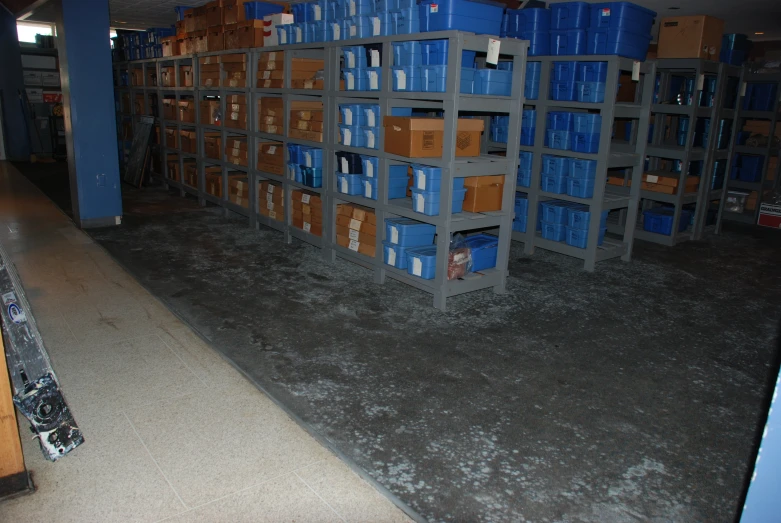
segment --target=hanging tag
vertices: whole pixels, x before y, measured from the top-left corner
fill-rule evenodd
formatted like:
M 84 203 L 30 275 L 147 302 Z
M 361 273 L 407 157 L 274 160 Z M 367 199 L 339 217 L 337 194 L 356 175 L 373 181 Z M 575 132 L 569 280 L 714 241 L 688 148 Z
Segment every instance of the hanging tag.
M 486 63 L 495 65 L 498 63 L 501 41 L 494 39 L 489 39 L 488 47 L 487 52 Z
M 364 170 L 367 177 L 373 178 L 374 176 L 373 170 L 373 166 L 372 162 L 368 161 L 365 164 L 365 166 Z
M 307 151 L 305 151 L 305 163 L 307 167 L 311 168 L 312 166 L 312 160 L 311 153 Z
M 426 176 L 422 170 L 419 170 L 418 173 L 417 188 L 421 190 L 425 190 L 426 188 Z
M 375 138 L 374 131 L 372 130 L 368 130 L 366 131 L 367 141 L 367 148 L 373 149 L 376 148 L 375 143 Z
M 739 97 L 745 97 L 747 88 L 747 83 L 744 82 L 741 86 L 740 93 Z
M 345 121 L 344 123 L 347 125 L 353 125 L 352 118 L 352 112 L 350 108 L 343 108 L 343 112 Z
M 342 173 L 347 174 L 349 174 L 349 165 L 347 160 L 346 157 L 342 157 L 341 160 L 341 169 Z
M 299 27 L 297 27 L 295 28 L 296 32 L 296 43 L 303 43 L 302 33 L 302 29 Z
M 351 240 L 349 244 L 349 249 L 354 251 L 357 252 L 359 248 L 360 243 L 358 241 L 352 240 Z
M 266 154 L 270 155 L 274 155 L 276 150 L 276 146 L 270 146 L 267 151 Z
M 379 50 L 373 49 L 370 50 L 371 62 L 371 67 L 380 67 L 380 55 Z
M 388 264 L 392 266 L 395 266 L 396 260 L 396 253 L 395 249 L 389 247 L 388 252 Z
M 372 20 L 372 32 L 373 36 L 380 36 L 380 18 L 378 17 L 373 17 Z
M 641 63 L 638 61 L 633 61 L 632 74 L 631 80 L 636 82 L 639 81 L 640 77 L 640 69 Z
M 367 115 L 368 125 L 370 127 L 376 127 L 375 118 L 375 114 L 373 110 L 371 109 L 365 109 L 365 114 Z
M 413 275 L 417 276 L 421 276 L 422 274 L 422 263 L 420 259 L 418 258 L 414 258 L 412 259 L 413 265 L 412 269 L 413 271 Z
M 310 232 L 311 230 L 311 224 L 308 222 L 304 222 L 303 227 L 304 225 L 303 230 L 306 232 Z
M 700 91 L 703 89 L 704 85 L 704 74 L 700 74 L 701 75 L 698 75 L 696 91 Z
M 268 55 L 268 61 L 272 62 L 275 61 L 276 53 L 277 52 L 269 52 Z
M 355 89 L 354 80 L 354 76 L 352 73 L 348 73 L 347 76 L 347 90 L 353 90 Z

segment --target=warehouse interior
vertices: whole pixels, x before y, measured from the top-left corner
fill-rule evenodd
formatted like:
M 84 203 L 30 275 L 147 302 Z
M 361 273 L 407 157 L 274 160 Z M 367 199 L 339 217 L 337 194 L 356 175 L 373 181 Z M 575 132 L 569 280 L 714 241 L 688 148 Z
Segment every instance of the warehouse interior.
M 0 434 L 21 442 L 0 450 L 0 520 L 17 521 L 38 510 L 58 521 L 504 521 L 600 522 L 774 521 L 780 509 L 781 421 L 772 409 L 779 374 L 781 175 L 781 7 L 773 0 L 726 3 L 638 1 L 634 2 L 329 0 L 283 2 L 138 0 L 0 0 L 0 165 L 0 255 L 20 275 L 15 295 L 24 294 L 62 395 L 83 438 L 52 460 L 21 405 L 15 358 L 22 358 L 0 265 L 3 331 L 11 385 L 0 384 Z

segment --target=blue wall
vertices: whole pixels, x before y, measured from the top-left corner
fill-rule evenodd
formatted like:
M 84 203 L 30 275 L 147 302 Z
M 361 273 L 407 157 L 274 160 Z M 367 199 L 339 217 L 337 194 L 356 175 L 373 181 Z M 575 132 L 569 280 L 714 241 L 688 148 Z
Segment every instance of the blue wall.
M 30 154 L 28 138 L 24 117 L 19 99 L 19 91 L 24 89 L 22 73 L 21 58 L 17 34 L 15 17 L 4 7 L 0 4 L 0 94 L 2 98 L 4 122 L 4 132 L 7 158 L 13 160 L 28 160 Z
M 66 127 L 70 128 L 72 138 L 70 154 L 72 198 L 74 205 L 74 215 L 81 226 L 97 225 L 100 220 L 122 215 L 122 208 L 111 55 L 109 37 L 109 11 L 108 0 L 62 0 L 61 19 L 57 26 L 62 78 L 66 99 Z

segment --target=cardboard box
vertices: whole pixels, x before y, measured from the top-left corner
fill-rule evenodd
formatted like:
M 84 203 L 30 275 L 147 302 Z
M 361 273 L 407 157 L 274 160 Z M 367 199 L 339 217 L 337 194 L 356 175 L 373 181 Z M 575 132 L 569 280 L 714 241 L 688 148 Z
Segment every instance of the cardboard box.
M 307 72 L 316 73 L 316 72 L 324 69 L 324 59 L 298 58 L 291 58 L 291 72 Z
M 179 66 L 179 81 L 180 83 L 179 87 L 193 87 L 193 81 L 192 66 L 189 65 Z
M 257 88 L 264 88 L 279 89 L 283 88 L 284 84 L 284 80 L 280 79 L 281 80 L 276 80 L 266 79 L 268 80 L 259 79 L 257 82 Z
M 221 109 L 219 100 L 202 100 L 200 103 L 200 123 L 206 125 L 220 125 L 221 120 L 220 117 Z
M 224 37 L 223 28 L 220 26 L 216 27 L 210 27 L 207 32 L 207 47 L 209 52 L 216 51 L 222 51 L 224 48 Z
M 190 33 L 189 40 L 190 38 L 191 53 L 201 53 L 208 52 L 208 44 L 207 31 L 205 29 Z
M 283 176 L 285 171 L 285 165 L 284 146 L 282 142 L 265 142 L 258 145 L 258 170 L 268 173 Z
M 385 152 L 411 158 L 434 157 L 442 158 L 444 126 L 444 118 L 384 116 L 383 123 L 385 130 Z M 456 140 L 456 157 L 480 156 L 480 136 L 484 128 L 484 121 L 480 119 L 471 119 L 459 118 Z
M 304 205 L 308 205 L 312 207 L 322 207 L 322 200 L 320 196 L 314 193 L 302 190 L 293 190 L 291 193 L 291 201 L 295 203 L 298 202 Z
M 324 90 L 324 80 L 316 80 L 308 79 L 304 80 L 298 79 L 292 79 L 291 82 L 291 88 L 296 89 Z
M 208 27 L 207 24 L 207 11 L 205 6 L 202 6 L 194 8 L 195 27 L 195 31 L 206 31 Z
M 198 188 L 198 179 L 196 163 L 194 160 L 188 159 L 184 159 L 184 183 L 194 188 Z
M 663 174 L 659 173 L 654 174 L 648 173 L 644 173 L 642 177 L 642 182 L 649 184 L 656 184 L 668 186 L 675 188 L 679 186 L 680 181 L 678 173 Z M 689 176 L 685 178 L 685 187 L 696 186 L 699 184 L 700 178 L 696 176 Z
M 359 220 L 350 216 L 346 216 L 343 214 L 337 214 L 336 221 L 336 225 L 344 227 L 376 237 L 376 222 L 374 224 Z
M 206 193 L 218 198 L 222 198 L 222 178 L 221 174 L 211 173 L 207 172 L 205 175 L 206 187 Z
M 288 133 L 288 137 L 315 142 L 323 142 L 323 132 L 308 131 L 304 131 L 295 129 L 290 129 Z
M 179 46 L 178 41 L 176 36 L 161 37 L 162 56 L 165 57 L 175 56 L 179 55 Z
M 195 31 L 196 31 L 196 8 L 192 8 L 184 11 L 184 28 L 185 32 L 189 33 Z
M 169 66 L 165 67 L 160 67 L 160 82 L 162 87 L 175 87 L 175 72 L 174 67 Z
M 263 46 L 263 20 L 249 20 L 243 21 L 231 26 L 225 31 L 224 44 L 226 49 L 239 49 L 261 47 Z
M 307 221 L 302 218 L 298 218 L 293 220 L 293 225 L 298 228 L 313 235 L 321 237 L 322 235 L 322 223 L 314 223 Z
M 186 28 L 185 24 L 186 24 L 185 20 L 182 20 L 175 22 L 175 33 L 176 37 L 183 36 L 186 34 Z
M 178 148 L 178 134 L 176 129 L 166 128 L 166 147 L 174 149 Z
M 341 235 L 337 235 L 337 244 L 341 246 L 349 249 L 353 251 L 373 258 L 375 255 L 375 246 L 365 244 Z
M 197 138 L 196 131 L 183 130 L 179 132 L 180 148 L 183 152 L 196 153 L 197 147 L 196 140 Z
M 178 115 L 178 107 L 177 102 L 175 98 L 163 98 L 163 118 L 166 120 L 176 120 Z
M 500 175 L 494 176 L 466 177 L 464 183 L 467 190 L 463 206 L 464 211 L 476 213 L 501 210 L 504 185 L 504 176 Z
M 210 29 L 216 26 L 223 26 L 223 4 L 222 0 L 215 0 L 208 3 L 204 6 L 206 13 L 206 26 Z
M 234 24 L 246 20 L 245 13 L 244 3 L 252 0 L 223 0 L 223 22 L 225 25 Z M 268 1 L 266 3 L 281 5 L 284 13 L 290 13 L 289 2 Z
M 278 26 L 294 23 L 294 19 L 293 15 L 284 13 L 279 13 L 275 14 L 264 16 L 264 46 L 275 46 L 279 45 L 278 34 L 276 30 Z
M 195 108 L 193 100 L 180 100 L 178 105 L 179 115 L 179 120 L 182 122 L 191 123 L 195 123 Z
M 213 159 L 220 160 L 222 159 L 222 141 L 220 132 L 204 131 L 204 152 L 205 156 Z
M 662 19 L 659 32 L 657 54 L 657 58 L 698 58 L 718 61 L 721 48 L 721 41 L 724 31 L 724 21 L 720 19 L 703 15 L 689 16 L 669 17 Z
M 258 70 L 261 71 L 283 70 L 284 66 L 284 51 L 274 51 L 272 52 L 265 52 L 261 54 L 258 64 Z

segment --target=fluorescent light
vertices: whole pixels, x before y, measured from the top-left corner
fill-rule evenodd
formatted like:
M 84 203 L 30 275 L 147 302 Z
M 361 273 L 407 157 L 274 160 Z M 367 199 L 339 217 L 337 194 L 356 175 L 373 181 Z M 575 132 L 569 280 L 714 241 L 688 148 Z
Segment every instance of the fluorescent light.
M 758 35 L 762 35 L 765 33 L 763 32 L 756 32 L 753 34 Z

